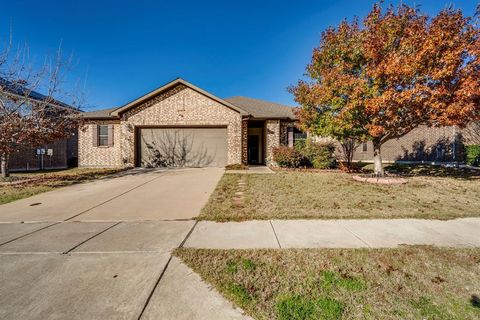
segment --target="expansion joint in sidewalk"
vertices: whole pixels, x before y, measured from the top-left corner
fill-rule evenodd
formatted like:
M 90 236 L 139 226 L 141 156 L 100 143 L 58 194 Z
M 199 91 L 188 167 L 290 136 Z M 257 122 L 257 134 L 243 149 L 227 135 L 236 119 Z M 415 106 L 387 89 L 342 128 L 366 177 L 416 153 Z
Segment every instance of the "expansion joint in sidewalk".
M 269 222 L 271 226 L 272 230 L 274 234 L 278 245 L 281 250 L 282 247 L 279 240 L 275 229 L 273 225 L 272 220 L 269 220 Z
M 342 227 L 350 233 L 360 241 L 365 244 L 368 248 L 372 248 L 372 246 L 368 243 L 365 241 L 355 233 L 345 226 L 340 226 Z

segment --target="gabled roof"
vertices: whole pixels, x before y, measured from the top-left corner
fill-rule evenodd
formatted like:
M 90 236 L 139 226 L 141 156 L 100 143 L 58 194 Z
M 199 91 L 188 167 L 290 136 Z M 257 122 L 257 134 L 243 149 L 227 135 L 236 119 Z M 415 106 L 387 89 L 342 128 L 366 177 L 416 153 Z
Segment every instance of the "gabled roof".
M 247 97 L 238 96 L 225 99 L 227 101 L 241 108 L 246 111 L 255 118 L 263 118 L 261 119 L 269 118 L 296 119 L 294 112 L 294 108 L 288 106 L 266 101 Z
M 32 101 L 37 101 L 55 107 L 59 107 L 69 109 L 74 109 L 73 107 L 65 103 L 42 94 L 28 88 L 24 83 L 20 82 L 16 83 L 5 79 L 0 77 L 0 92 L 2 91 L 11 96 L 20 99 L 26 99 Z
M 296 119 L 292 107 L 287 106 L 262 100 L 244 97 L 234 97 L 226 99 L 222 99 L 180 78 L 178 78 L 147 94 L 132 101 L 121 107 L 106 109 L 84 113 L 82 117 L 89 119 L 118 119 L 121 114 L 156 96 L 161 93 L 169 90 L 180 84 L 181 84 L 206 96 L 238 112 L 244 116 L 250 116 L 261 119 Z

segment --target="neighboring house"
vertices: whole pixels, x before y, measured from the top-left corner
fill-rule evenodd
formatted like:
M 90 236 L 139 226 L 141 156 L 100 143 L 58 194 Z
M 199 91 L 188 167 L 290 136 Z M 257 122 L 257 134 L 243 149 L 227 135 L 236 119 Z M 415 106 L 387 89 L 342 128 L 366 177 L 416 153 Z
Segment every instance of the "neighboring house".
M 71 138 L 58 140 L 52 143 L 40 146 L 35 146 L 25 147 L 11 154 L 9 160 L 9 171 L 16 171 L 44 170 L 55 169 L 63 169 L 77 165 L 78 149 L 77 135 L 73 134 Z M 42 153 L 42 149 L 44 150 L 45 154 L 37 154 L 37 152 Z
M 296 140 L 304 140 L 306 135 L 295 128 L 295 116 L 292 107 L 245 97 L 219 98 L 181 79 L 177 79 L 121 107 L 84 113 L 85 124 L 79 130 L 79 148 L 78 152 L 79 166 L 88 167 L 135 166 L 151 167 L 174 166 L 190 166 L 194 167 L 213 166 L 221 167 L 231 164 L 272 164 L 272 149 L 282 144 L 293 146 Z M 408 160 L 447 160 L 453 149 L 458 148 L 462 132 L 451 127 L 445 128 L 418 128 L 400 139 L 390 141 L 385 144 L 382 151 L 385 161 Z M 358 147 L 354 160 L 373 160 L 372 145 L 366 144 Z
M 470 134 L 476 131 L 478 134 L 478 128 L 474 127 L 477 126 L 473 124 L 465 129 L 451 126 L 447 127 L 434 127 L 420 126 L 404 136 L 400 138 L 387 141 L 382 147 L 382 160 L 386 162 L 463 162 L 464 145 L 476 144 L 480 144 L 480 137 Z M 373 145 L 370 141 L 361 145 L 355 150 L 354 157 L 354 161 L 372 161 L 373 157 Z
M 9 156 L 9 171 L 15 171 L 41 170 L 44 169 L 64 169 L 68 167 L 77 165 L 78 151 L 78 138 L 76 133 L 73 133 L 71 137 L 55 141 L 49 144 L 36 146 L 24 146 Z M 20 85 L 14 85 L 4 79 L 0 78 L 0 85 L 7 94 L 9 98 L 16 99 L 14 98 L 25 99 L 26 96 L 31 102 L 40 101 L 43 103 L 47 101 L 52 105 L 58 106 L 64 108 L 73 108 L 67 104 L 57 100 L 52 99 L 35 91 L 27 89 Z

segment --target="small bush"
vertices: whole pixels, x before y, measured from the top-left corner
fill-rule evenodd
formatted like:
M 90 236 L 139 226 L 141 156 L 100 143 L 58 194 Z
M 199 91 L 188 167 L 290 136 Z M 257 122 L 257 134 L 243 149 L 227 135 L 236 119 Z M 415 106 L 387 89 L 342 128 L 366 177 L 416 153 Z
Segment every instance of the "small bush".
M 286 146 L 281 146 L 273 149 L 273 159 L 280 167 L 295 168 L 299 167 L 301 165 L 304 158 L 300 151 L 295 148 L 291 148 Z
M 476 166 L 480 165 L 480 145 L 470 145 L 465 147 L 465 151 L 466 163 L 469 165 Z
M 318 169 L 327 169 L 335 167 L 336 161 L 335 154 L 334 156 L 335 146 L 331 143 L 322 143 L 314 142 L 310 140 L 307 140 L 302 144 L 295 147 L 298 149 L 303 156 L 305 161 L 305 166 L 312 167 Z

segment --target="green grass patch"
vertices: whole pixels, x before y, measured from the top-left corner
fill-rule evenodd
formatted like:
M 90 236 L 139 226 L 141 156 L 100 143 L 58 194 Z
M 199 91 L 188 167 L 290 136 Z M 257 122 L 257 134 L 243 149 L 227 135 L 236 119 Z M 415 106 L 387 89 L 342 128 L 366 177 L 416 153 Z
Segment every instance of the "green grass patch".
M 437 248 L 425 246 L 408 247 L 387 249 L 306 249 L 218 250 L 183 248 L 175 250 L 174 254 L 180 258 L 203 278 L 251 316 L 257 319 L 458 319 L 480 319 L 479 297 L 480 293 L 480 279 L 477 275 L 480 269 L 480 248 L 467 249 Z
M 480 179 L 476 176 L 460 177 L 447 175 L 442 176 L 415 174 L 410 171 L 407 184 L 399 185 L 380 185 L 354 181 L 350 174 L 339 172 L 278 172 L 274 174 L 253 174 L 249 175 L 227 174 L 223 176 L 201 213 L 198 219 L 221 221 L 237 221 L 257 219 L 321 219 L 394 218 L 412 218 L 445 219 L 480 216 Z M 240 178 L 245 183 L 244 200 L 241 206 L 235 204 L 233 200 L 239 188 Z
M 323 319 L 327 320 L 340 319 L 343 311 L 343 305 L 335 299 L 324 297 L 314 300 L 309 299 L 299 295 L 286 295 L 285 297 L 281 297 L 276 306 L 277 314 L 277 318 L 283 320 L 301 320 L 306 319 L 310 320 Z

